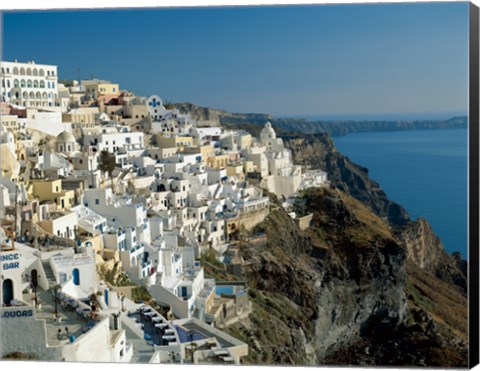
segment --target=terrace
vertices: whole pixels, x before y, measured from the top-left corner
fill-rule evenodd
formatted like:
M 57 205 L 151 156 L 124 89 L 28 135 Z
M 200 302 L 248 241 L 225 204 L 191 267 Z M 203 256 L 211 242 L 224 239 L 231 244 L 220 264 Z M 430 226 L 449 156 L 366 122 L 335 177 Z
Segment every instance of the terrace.
M 46 338 L 48 346 L 56 346 L 68 343 L 73 342 L 92 329 L 100 321 L 105 318 L 102 316 L 98 316 L 86 302 L 88 299 L 84 301 L 76 300 L 59 291 L 55 294 L 54 292 L 37 289 L 36 293 L 30 293 L 28 292 L 23 294 L 23 301 L 26 303 L 34 303 L 36 298 L 37 302 L 35 316 L 36 320 L 44 320 L 46 325 Z
M 143 337 L 149 344 L 159 346 L 167 346 L 177 345 L 180 341 L 177 333 L 174 327 L 160 314 L 149 306 L 143 306 L 134 312 L 128 313 L 128 317 L 132 319 L 136 324 L 135 326 L 143 331 Z

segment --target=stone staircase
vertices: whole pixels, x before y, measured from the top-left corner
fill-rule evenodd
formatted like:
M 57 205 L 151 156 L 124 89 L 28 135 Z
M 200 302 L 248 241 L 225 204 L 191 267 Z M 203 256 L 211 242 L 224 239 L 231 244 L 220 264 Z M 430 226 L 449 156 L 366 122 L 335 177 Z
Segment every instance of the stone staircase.
M 48 280 L 49 288 L 53 288 L 57 283 L 55 277 L 55 276 L 51 267 L 49 261 L 42 261 L 42 265 L 47 279 Z

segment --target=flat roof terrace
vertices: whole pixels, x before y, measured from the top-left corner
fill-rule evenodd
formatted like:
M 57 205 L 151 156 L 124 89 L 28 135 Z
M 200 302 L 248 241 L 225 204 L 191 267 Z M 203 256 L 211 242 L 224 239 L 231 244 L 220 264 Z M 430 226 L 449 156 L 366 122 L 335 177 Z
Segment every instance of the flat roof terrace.
M 36 295 L 41 307 L 36 309 L 36 320 L 45 320 L 46 326 L 47 344 L 50 346 L 56 346 L 70 342 L 72 340 L 74 341 L 94 327 L 104 317 L 98 317 L 92 318 L 90 314 L 90 310 L 87 305 L 73 299 L 63 296 L 63 300 L 57 301 L 57 318 L 55 318 L 55 300 L 52 292 L 38 289 Z M 27 293 L 23 295 L 23 300 L 27 303 L 33 303 L 35 297 L 35 293 Z M 68 327 L 68 334 L 66 330 Z
M 138 325 L 144 333 L 144 339 L 157 346 L 178 344 L 180 339 L 179 338 L 175 328 L 162 316 L 157 312 L 148 306 L 140 307 L 137 311 L 128 314 L 128 317 L 132 318 Z

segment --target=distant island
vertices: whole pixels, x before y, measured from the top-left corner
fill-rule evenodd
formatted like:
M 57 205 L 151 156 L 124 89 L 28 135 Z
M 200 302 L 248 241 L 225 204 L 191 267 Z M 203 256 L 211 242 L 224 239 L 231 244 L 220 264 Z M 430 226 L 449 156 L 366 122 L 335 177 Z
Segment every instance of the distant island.
M 222 125 L 226 127 L 235 128 L 240 125 L 244 128 L 248 127 L 251 132 L 259 132 L 266 121 L 270 121 L 279 133 L 285 132 L 291 132 L 307 134 L 327 133 L 331 136 L 341 136 L 357 132 L 395 131 L 416 130 L 453 129 L 467 128 L 468 120 L 468 116 L 459 116 L 448 119 L 432 120 L 325 120 L 314 121 L 304 118 L 276 118 L 269 114 L 257 113 L 233 113 L 222 110 L 202 107 L 189 103 L 178 103 L 173 105 L 182 112 L 190 112 L 193 116 L 213 125 Z

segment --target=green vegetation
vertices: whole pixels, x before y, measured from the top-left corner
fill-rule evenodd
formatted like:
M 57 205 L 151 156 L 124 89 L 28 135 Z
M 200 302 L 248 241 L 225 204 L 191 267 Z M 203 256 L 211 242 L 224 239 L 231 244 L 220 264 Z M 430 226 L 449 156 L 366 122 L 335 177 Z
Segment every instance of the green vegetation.
M 405 290 L 407 294 L 407 295 L 411 295 L 411 297 L 416 305 L 422 309 L 428 312 L 432 310 L 434 304 L 429 300 L 427 296 L 421 293 L 420 291 L 414 284 L 410 278 L 407 278 L 407 280 Z
M 146 303 L 152 300 L 153 299 L 152 297 L 145 287 L 139 286 L 135 286 L 137 287 L 132 288 L 131 292 L 133 301 L 136 303 Z
M 103 265 L 100 267 L 99 272 L 100 276 L 107 282 L 114 286 L 131 286 L 135 284 L 129 279 L 127 274 L 119 269 L 119 265 L 115 264 L 112 269 L 108 269 Z
M 99 169 L 104 173 L 108 173 L 108 174 L 111 179 L 111 183 L 112 191 L 114 190 L 113 177 L 113 172 L 116 166 L 115 160 L 115 156 L 106 150 L 102 150 L 100 154 L 99 161 Z
M 203 252 L 202 253 L 200 259 L 202 266 L 205 264 L 209 264 L 210 265 L 221 269 L 225 269 L 225 265 L 221 262 L 218 260 L 216 252 L 214 249 L 210 249 Z
M 66 87 L 73 87 L 74 85 L 74 80 L 71 80 L 62 79 L 58 80 L 59 85 L 60 84 L 62 84 Z

